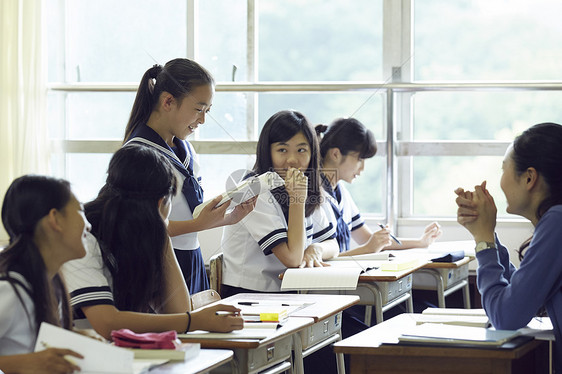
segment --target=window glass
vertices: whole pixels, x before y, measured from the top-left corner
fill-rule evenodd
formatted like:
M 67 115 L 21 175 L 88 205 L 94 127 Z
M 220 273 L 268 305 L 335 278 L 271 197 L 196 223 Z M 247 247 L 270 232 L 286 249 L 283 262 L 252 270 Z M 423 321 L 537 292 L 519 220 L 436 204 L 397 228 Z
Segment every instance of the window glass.
M 471 156 L 418 156 L 413 159 L 413 214 L 417 216 L 437 217 L 442 216 L 456 216 L 457 207 L 455 200 L 454 190 L 459 187 L 473 191 L 475 185 L 480 184 L 486 179 L 487 187 L 494 198 L 498 211 L 498 216 L 507 217 L 505 197 L 501 190 L 499 181 L 501 177 L 503 156 Z
M 255 155 L 231 155 L 199 154 L 200 168 L 200 175 L 202 179 L 202 186 L 204 190 L 204 196 L 206 200 L 215 197 L 233 187 L 231 175 L 237 175 L 241 174 L 241 170 L 251 170 L 255 162 Z
M 246 52 L 247 48 L 247 0 L 205 0 L 199 1 L 198 30 L 200 38 L 198 43 L 197 60 L 211 72 L 217 82 L 248 81 Z
M 78 140 L 105 139 L 118 140 L 122 140 L 124 135 L 126 126 L 134 100 L 135 92 L 73 92 L 67 94 L 66 106 L 67 110 L 67 120 L 68 126 L 67 139 Z
M 525 91 L 501 92 L 419 92 L 414 95 L 414 140 L 481 140 L 512 141 L 514 137 L 530 126 L 542 122 L 555 122 L 560 123 L 562 119 L 562 108 L 559 104 L 562 100 L 562 92 L 544 91 Z
M 384 217 L 386 204 L 386 175 L 385 170 L 386 158 L 376 156 L 365 161 L 365 167 L 362 173 L 350 184 L 343 182 L 351 194 L 353 199 L 362 215 L 371 214 Z
M 259 4 L 259 79 L 265 81 L 331 81 L 346 80 L 355 81 L 366 80 L 371 81 L 382 80 L 382 0 L 355 0 L 351 2 L 343 0 L 330 1 L 316 0 L 307 1 L 295 0 L 261 0 Z
M 162 64 L 176 57 L 185 57 L 186 53 L 187 29 L 186 25 L 187 11 L 185 0 L 169 0 L 164 2 L 156 0 L 122 0 L 118 1 L 108 0 L 71 0 L 66 2 L 66 82 L 139 82 L 145 71 L 156 63 Z
M 384 98 L 382 93 L 378 91 L 373 94 L 372 92 L 332 93 L 259 93 L 259 117 L 258 122 L 260 131 L 267 119 L 277 112 L 288 109 L 296 110 L 304 114 L 313 126 L 320 123 L 327 125 L 337 118 L 346 117 L 354 117 L 360 121 L 373 132 L 377 140 L 383 140 L 385 135 L 383 118 Z
M 414 4 L 414 42 L 415 80 L 495 80 L 559 80 L 562 66 L 562 51 L 559 47 L 562 42 L 562 23 L 558 21 L 562 10 L 562 2 L 551 0 L 538 0 L 534 1 L 522 0 L 471 0 L 453 1 L 431 0 L 416 0 Z
M 65 178 L 70 181 L 73 190 L 82 202 L 87 202 L 93 200 L 97 195 L 99 191 L 104 184 L 107 176 L 107 171 L 112 154 L 95 154 L 82 153 L 78 154 L 66 154 L 66 165 Z
M 241 92 L 236 93 L 226 92 L 216 92 L 213 99 L 213 104 L 210 111 L 206 116 L 205 123 L 199 127 L 195 134 L 197 139 L 206 140 L 250 140 L 248 136 L 247 126 L 253 126 L 248 122 L 247 113 L 248 100 L 253 94 Z

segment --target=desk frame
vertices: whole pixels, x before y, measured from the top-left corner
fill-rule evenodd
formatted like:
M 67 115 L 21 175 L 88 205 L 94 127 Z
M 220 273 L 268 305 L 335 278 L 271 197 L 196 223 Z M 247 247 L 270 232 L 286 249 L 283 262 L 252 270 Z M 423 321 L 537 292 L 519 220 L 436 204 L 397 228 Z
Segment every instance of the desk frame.
M 435 281 L 439 308 L 446 308 L 445 297 L 461 289 L 463 290 L 463 301 L 465 309 L 471 309 L 470 296 L 470 292 L 468 276 L 460 281 L 445 288 L 445 281 L 438 269 L 457 269 L 465 266 L 468 267 L 470 262 L 475 258 L 465 257 L 464 259 L 451 263 L 443 263 L 435 262 L 429 263 L 424 267 L 415 272 L 431 275 Z M 416 290 L 415 284 L 411 287 Z

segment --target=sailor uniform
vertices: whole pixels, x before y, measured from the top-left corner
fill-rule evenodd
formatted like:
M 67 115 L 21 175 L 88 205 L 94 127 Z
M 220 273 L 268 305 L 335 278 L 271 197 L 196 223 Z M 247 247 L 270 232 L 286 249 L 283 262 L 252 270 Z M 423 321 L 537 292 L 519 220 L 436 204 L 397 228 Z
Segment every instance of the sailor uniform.
M 21 274 L 12 271 L 7 274 L 0 275 L 0 356 L 8 355 L 23 354 L 33 352 L 36 340 L 36 332 L 35 311 L 34 304 L 30 296 L 31 287 L 27 281 Z M 21 301 L 12 285 L 7 279 L 7 277 L 11 278 L 21 298 Z
M 322 173 L 322 186 L 325 192 L 325 197 L 322 206 L 333 225 L 336 226 L 336 238 L 340 248 L 340 252 L 349 251 L 350 247 L 351 232 L 359 228 L 364 225 L 364 220 L 361 216 L 358 209 L 353 200 L 350 194 L 340 181 L 333 190 L 328 179 Z
M 141 124 L 131 135 L 125 145 L 134 144 L 144 144 L 157 150 L 167 157 L 173 165 L 178 179 L 182 187 L 180 192 L 173 198 L 171 212 L 169 217 L 170 221 L 183 221 L 193 219 L 192 213 L 196 206 L 203 202 L 203 190 L 200 183 L 202 178 L 198 176 L 199 166 L 196 153 L 189 142 L 174 137 L 174 147 L 168 146 L 160 136 L 151 127 Z M 190 293 L 194 294 L 209 288 L 209 283 L 196 231 L 176 236 L 171 238 L 174 251 Z
M 278 275 L 287 268 L 273 253 L 272 249 L 283 242 L 287 242 L 288 221 L 279 203 L 270 190 L 259 195 L 255 208 L 246 217 L 236 224 L 225 227 L 222 240 L 223 256 L 223 283 L 234 288 L 240 288 L 262 292 L 279 292 L 281 285 Z M 312 215 L 305 218 L 306 232 L 305 248 L 311 244 L 334 238 L 335 228 L 328 220 L 323 209 L 317 209 Z

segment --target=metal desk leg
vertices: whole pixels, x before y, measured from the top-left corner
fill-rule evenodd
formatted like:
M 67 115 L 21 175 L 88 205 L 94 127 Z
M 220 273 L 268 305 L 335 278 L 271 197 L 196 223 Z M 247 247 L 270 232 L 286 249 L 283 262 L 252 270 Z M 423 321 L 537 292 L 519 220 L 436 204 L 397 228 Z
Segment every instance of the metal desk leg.
M 294 360 L 293 365 L 295 374 L 304 374 L 303 352 L 302 343 L 301 339 L 300 334 L 293 334 L 293 344 Z
M 336 353 L 336 357 L 337 371 L 338 374 L 345 374 L 345 370 L 344 355 L 343 353 Z M 337 341 L 341 341 L 342 340 L 341 335 Z
M 463 297 L 464 305 L 465 309 L 469 309 L 471 308 L 470 297 L 470 290 L 469 283 L 467 280 L 466 284 L 463 289 Z

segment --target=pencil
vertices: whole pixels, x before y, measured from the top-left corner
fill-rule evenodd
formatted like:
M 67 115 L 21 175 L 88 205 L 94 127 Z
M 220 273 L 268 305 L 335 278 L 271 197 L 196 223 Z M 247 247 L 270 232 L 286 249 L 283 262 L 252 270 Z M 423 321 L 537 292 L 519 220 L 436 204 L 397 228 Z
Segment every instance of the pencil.
M 401 241 L 396 238 L 393 234 L 389 232 L 389 235 L 397 244 L 402 245 Z M 382 229 L 386 229 L 386 227 L 384 225 L 380 224 L 377 225 Z

